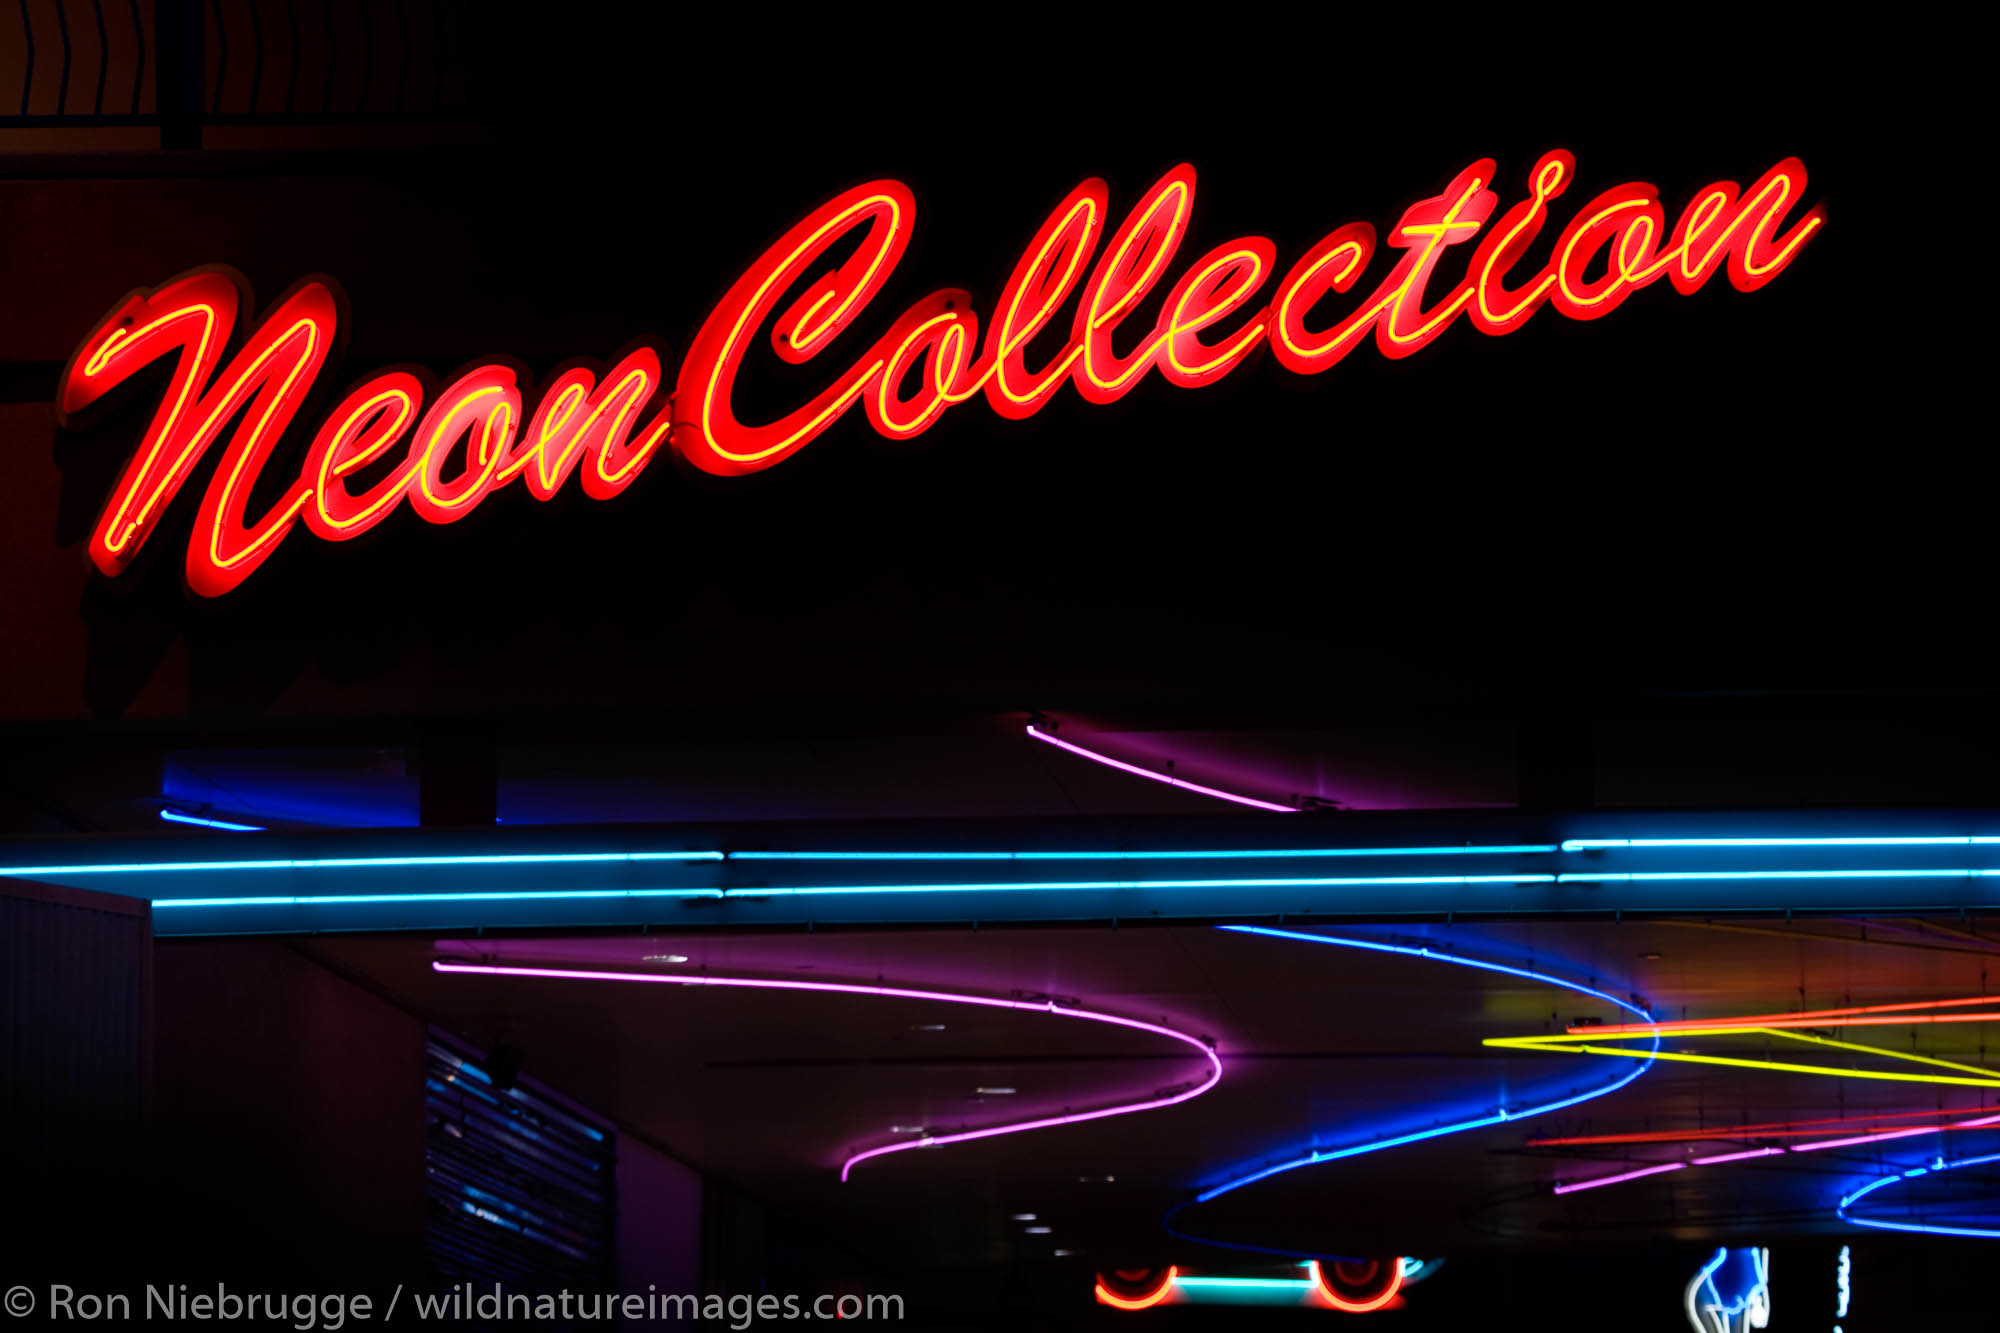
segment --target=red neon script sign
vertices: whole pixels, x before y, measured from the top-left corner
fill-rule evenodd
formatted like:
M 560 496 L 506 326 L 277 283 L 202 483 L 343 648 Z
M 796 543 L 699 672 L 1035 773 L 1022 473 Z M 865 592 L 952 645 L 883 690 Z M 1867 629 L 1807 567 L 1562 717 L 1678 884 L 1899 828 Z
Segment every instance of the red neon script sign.
M 736 476 L 777 465 L 857 407 L 881 436 L 911 439 L 975 396 L 1011 420 L 1033 416 L 1067 383 L 1089 403 L 1111 403 L 1152 374 L 1189 389 L 1216 382 L 1267 342 L 1279 365 L 1301 375 L 1327 371 L 1372 334 L 1379 352 L 1394 359 L 1416 353 L 1462 317 L 1488 336 L 1514 332 L 1546 304 L 1573 320 L 1598 319 L 1661 278 L 1690 295 L 1723 268 L 1740 291 L 1755 291 L 1785 270 L 1825 221 L 1817 205 L 1779 232 L 1806 187 L 1804 165 L 1787 157 L 1746 189 L 1721 181 L 1699 190 L 1670 227 L 1654 186 L 1633 181 L 1602 192 L 1568 219 L 1532 276 L 1526 259 L 1576 172 L 1572 155 L 1554 150 L 1529 172 L 1526 196 L 1502 212 L 1491 158 L 1461 170 L 1440 193 L 1409 206 L 1386 238 L 1397 257 L 1370 296 L 1341 316 L 1330 307 L 1353 288 L 1379 246 L 1365 221 L 1336 228 L 1277 276 L 1275 245 L 1263 236 L 1224 241 L 1169 275 L 1188 231 L 1195 193 L 1194 168 L 1181 164 L 1157 180 L 1113 227 L 1105 182 L 1088 179 L 1057 205 L 1031 238 L 982 324 L 971 291 L 945 288 L 917 300 L 807 400 L 776 421 L 744 422 L 731 401 L 743 359 L 761 336 L 785 362 L 814 362 L 875 302 L 908 246 L 915 207 L 909 188 L 888 179 L 852 188 L 814 210 L 756 259 L 708 314 L 668 394 L 661 355 L 643 347 L 603 373 L 571 368 L 532 395 L 509 363 L 478 364 L 439 388 L 412 370 L 385 371 L 349 389 L 317 428 L 296 478 L 260 515 L 246 512 L 260 473 L 334 355 L 345 313 L 336 286 L 322 278 L 300 282 L 236 345 L 249 288 L 231 269 L 201 269 L 125 297 L 89 335 L 63 371 L 56 407 L 63 425 L 147 366 L 171 357 L 172 377 L 89 539 L 89 559 L 107 577 L 127 569 L 204 453 L 229 432 L 194 525 L 185 571 L 194 592 L 216 597 L 239 585 L 300 525 L 329 542 L 360 536 L 405 504 L 427 522 L 450 524 L 517 479 L 538 500 L 552 499 L 574 474 L 591 499 L 615 498 L 668 446 L 708 473 Z M 1471 248 L 1465 275 L 1444 292 L 1432 292 L 1436 271 L 1451 246 Z M 1159 289 L 1166 289 L 1149 330 L 1122 328 Z M 1069 332 L 1059 351 L 1029 352 L 1065 315 Z M 823 260 L 836 247 L 852 251 L 836 266 Z

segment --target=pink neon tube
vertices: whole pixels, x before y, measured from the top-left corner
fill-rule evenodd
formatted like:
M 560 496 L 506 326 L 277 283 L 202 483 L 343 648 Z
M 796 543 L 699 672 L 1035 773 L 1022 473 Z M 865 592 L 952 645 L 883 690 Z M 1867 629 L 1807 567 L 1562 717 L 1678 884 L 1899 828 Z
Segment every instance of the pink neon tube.
M 1192 1099 L 1213 1087 L 1221 1078 L 1222 1064 L 1210 1045 L 1200 1038 L 1154 1023 L 1060 1005 L 1053 1002 L 1015 1000 L 937 991 L 846 983 L 700 975 L 676 975 L 457 963 L 434 959 L 432 966 L 438 972 L 550 979 L 621 981 L 689 986 L 713 986 L 817 992 L 897 998 L 1044 1013 L 1158 1034 L 1194 1048 L 1209 1063 L 1205 1078 L 1190 1087 L 1167 1095 L 1090 1110 L 962 1132 L 899 1141 L 858 1152 L 846 1160 L 840 1169 L 843 1183 L 856 1163 L 893 1153 L 999 1136 L 1156 1109 Z
M 1278 812 L 1298 812 L 1299 807 L 1263 800 L 1194 783 L 1119 760 L 1058 738 L 1030 724 L 1025 729 L 1030 737 L 1105 766 L 1188 791 L 1260 809 Z
M 1672 1162 L 1628 1171 L 1618 1174 L 1575 1183 L 1559 1184 L 1554 1187 L 1554 1194 L 1561 1195 L 1606 1186 L 1644 1177 L 1684 1169 L 1688 1163 Z
M 1932 1133 L 1991 1126 L 2000 1123 L 2000 1115 L 1987 1115 L 1978 1118 L 1942 1124 L 1892 1130 L 1868 1134 L 1827 1139 L 1781 1147 L 1773 1146 L 1657 1165 L 1584 1181 L 1555 1185 L 1553 1193 L 1561 1195 L 1608 1186 L 1643 1177 L 1695 1166 L 1718 1164 L 1748 1159 L 1875 1143 Z

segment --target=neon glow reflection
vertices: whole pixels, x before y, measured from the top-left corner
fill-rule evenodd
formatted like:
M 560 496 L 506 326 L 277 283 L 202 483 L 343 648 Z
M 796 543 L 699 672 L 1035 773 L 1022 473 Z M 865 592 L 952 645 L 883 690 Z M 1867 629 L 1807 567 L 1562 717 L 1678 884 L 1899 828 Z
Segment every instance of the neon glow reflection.
M 947 1134 L 928 1134 L 867 1149 L 845 1159 L 840 1172 L 843 1183 L 858 1163 L 895 1153 L 1001 1136 L 1158 1109 L 1198 1097 L 1219 1082 L 1223 1065 L 1212 1047 L 1202 1039 L 1160 1024 L 1043 1001 L 1014 1000 L 951 992 L 847 983 L 704 975 L 639 973 L 460 963 L 434 959 L 435 972 L 540 979 L 612 981 L 651 984 L 780 990 L 918 1000 L 978 1007 L 1042 1013 L 1155 1034 L 1193 1048 L 1208 1065 L 1202 1078 L 1190 1084 L 1162 1090 L 1147 1098 L 1084 1111 Z

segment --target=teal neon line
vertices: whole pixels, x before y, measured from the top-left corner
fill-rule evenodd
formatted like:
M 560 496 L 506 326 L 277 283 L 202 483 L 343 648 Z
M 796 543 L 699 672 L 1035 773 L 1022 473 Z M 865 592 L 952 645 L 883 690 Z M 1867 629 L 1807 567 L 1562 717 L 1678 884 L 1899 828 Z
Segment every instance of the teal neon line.
M 991 861 L 1301 859 L 1360 857 L 1530 854 L 1555 853 L 1557 844 L 1513 844 L 1509 845 L 1460 845 L 1429 847 L 1233 850 L 1027 851 L 740 851 L 727 853 L 728 859 L 746 861 Z
M 1395 876 L 1067 881 L 896 885 L 769 887 L 739 887 L 728 890 L 729 897 L 970 892 L 1090 891 L 1095 890 L 1377 886 L 1423 885 L 1550 884 L 1558 879 L 1552 873 L 1472 876 Z
M 1647 882 L 1670 881 L 1859 879 L 1916 879 L 1993 877 L 2000 874 L 2000 868 L 1957 868 L 1950 869 L 1762 870 L 1732 871 L 1638 872 L 1564 872 L 1557 876 L 1557 882 Z
M 1012 883 L 712 888 L 615 889 L 595 890 L 188 898 L 154 900 L 154 907 L 274 906 L 472 900 L 546 900 L 633 897 L 699 897 L 717 899 L 755 899 L 767 897 L 925 893 L 1068 891 L 1252 887 L 1308 887 L 1385 885 L 1505 883 L 1551 883 L 1554 875 L 1444 877 L 1379 877 L 1123 881 L 1016 882 Z

